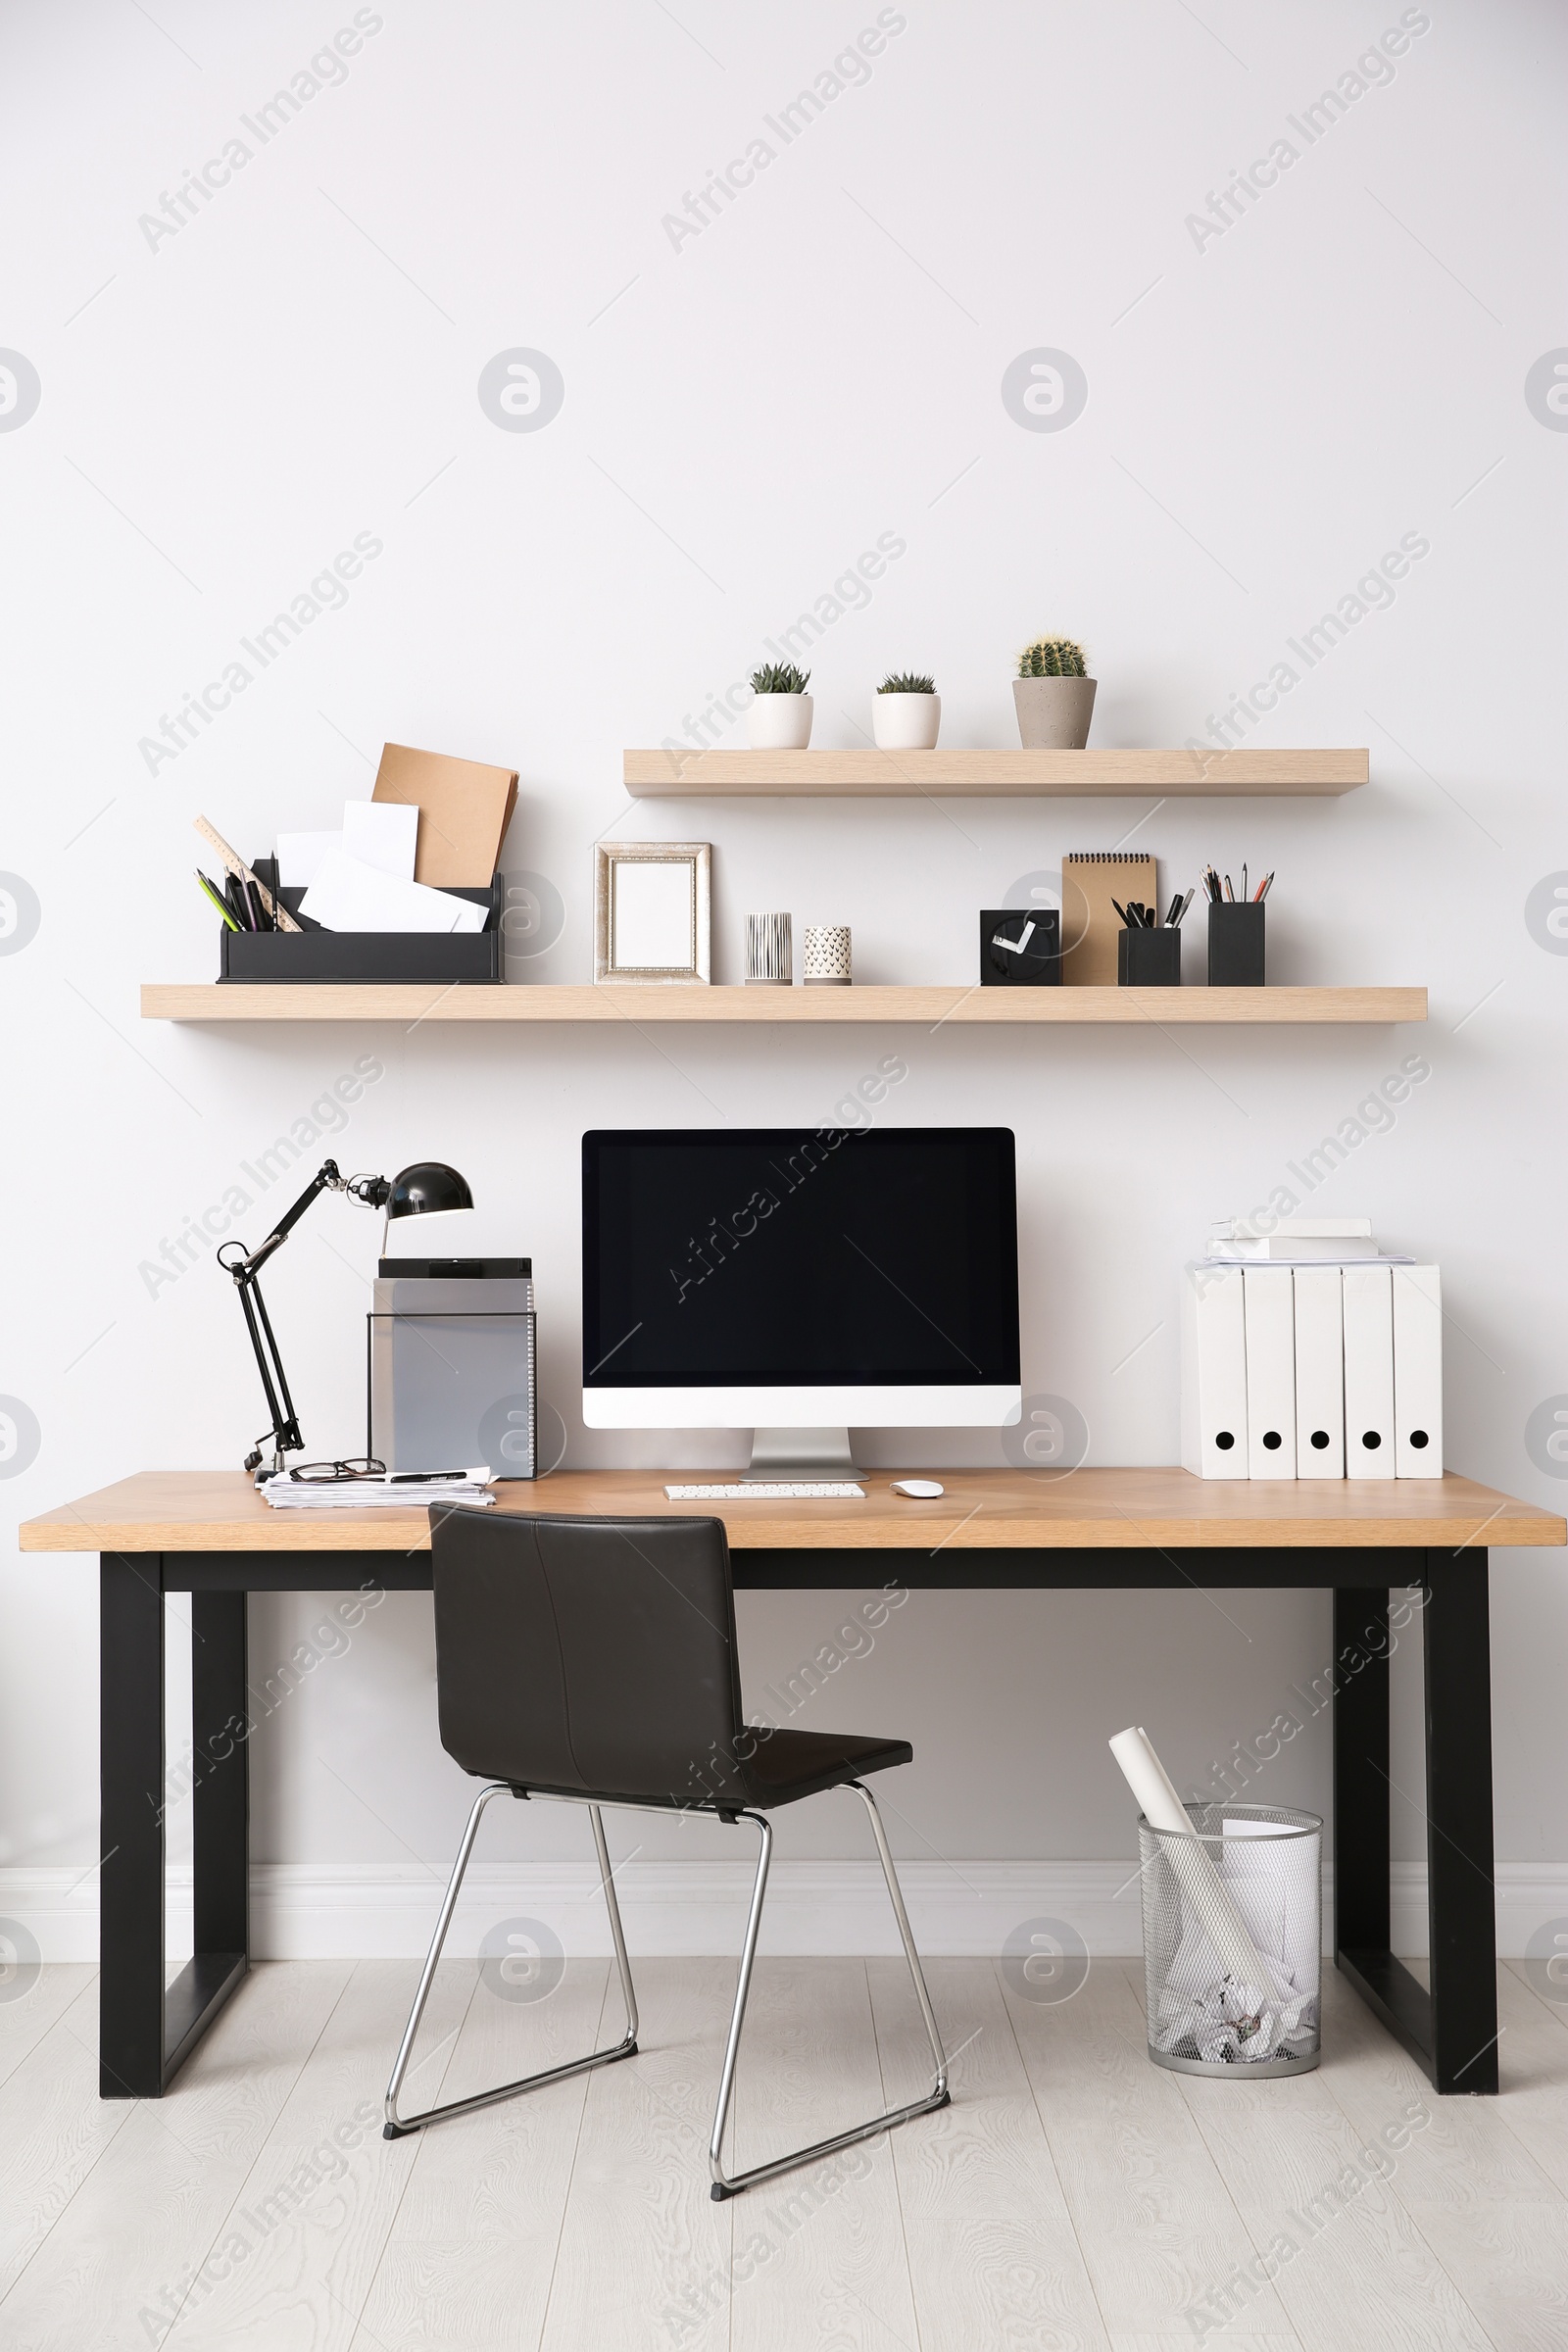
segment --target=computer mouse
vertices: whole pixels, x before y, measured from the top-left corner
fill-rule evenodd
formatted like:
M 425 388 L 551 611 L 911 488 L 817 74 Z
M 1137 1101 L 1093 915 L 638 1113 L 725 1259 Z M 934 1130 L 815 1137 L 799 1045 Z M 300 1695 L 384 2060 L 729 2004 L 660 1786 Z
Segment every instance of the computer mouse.
M 893 1491 L 913 1499 L 925 1499 L 941 1497 L 945 1493 L 944 1487 L 938 1482 L 921 1479 L 909 1479 L 891 1482 Z

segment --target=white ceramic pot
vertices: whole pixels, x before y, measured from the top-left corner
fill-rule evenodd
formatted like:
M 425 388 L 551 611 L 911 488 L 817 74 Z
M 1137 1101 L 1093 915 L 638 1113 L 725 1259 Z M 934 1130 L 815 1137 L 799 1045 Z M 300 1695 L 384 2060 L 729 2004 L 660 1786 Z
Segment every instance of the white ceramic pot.
M 1083 749 L 1087 744 L 1097 686 L 1096 679 L 1072 677 L 1020 677 L 1013 680 L 1013 692 L 1022 748 L 1029 749 Z
M 941 697 L 935 694 L 888 692 L 875 694 L 872 705 L 874 740 L 878 748 L 897 751 L 934 748 L 937 744 L 941 710 Z
M 807 694 L 760 694 L 755 696 L 748 710 L 749 742 L 753 749 L 794 750 L 808 748 L 812 723 L 813 698 Z

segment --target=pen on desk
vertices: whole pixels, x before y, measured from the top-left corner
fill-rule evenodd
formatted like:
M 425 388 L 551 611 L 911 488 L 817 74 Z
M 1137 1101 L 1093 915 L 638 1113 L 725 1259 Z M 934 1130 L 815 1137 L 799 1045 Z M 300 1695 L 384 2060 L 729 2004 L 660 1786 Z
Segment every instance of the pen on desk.
M 1112 898 L 1111 905 L 1120 917 L 1124 925 L 1129 928 L 1133 927 L 1130 916 L 1126 907 Z
M 252 918 L 252 928 L 259 932 L 273 928 L 262 902 L 260 883 L 246 879 L 243 888 Z
M 1174 917 L 1175 924 L 1179 927 L 1191 906 L 1196 893 L 1194 888 L 1190 888 L 1180 902 Z
M 229 874 L 224 883 L 224 898 L 239 929 L 247 931 L 252 928 L 248 905 L 237 877 Z
M 239 926 L 220 893 L 200 869 L 196 869 L 195 877 L 204 894 L 220 915 L 224 923 L 230 931 L 237 931 Z
M 1235 895 L 1230 875 L 1226 874 L 1224 878 L 1224 893 L 1226 901 L 1230 903 L 1235 903 Z

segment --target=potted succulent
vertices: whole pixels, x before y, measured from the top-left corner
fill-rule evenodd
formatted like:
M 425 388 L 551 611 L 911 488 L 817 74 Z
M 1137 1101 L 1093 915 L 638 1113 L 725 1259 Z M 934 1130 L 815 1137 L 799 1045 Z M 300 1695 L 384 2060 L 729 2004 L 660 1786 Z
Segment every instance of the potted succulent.
M 1021 742 L 1024 749 L 1083 749 L 1087 743 L 1098 681 L 1087 675 L 1083 648 L 1072 640 L 1056 637 L 1039 639 L 1023 650 L 1013 690 Z
M 886 675 L 873 700 L 873 735 L 878 748 L 889 750 L 932 749 L 937 743 L 942 705 L 931 676 L 920 673 L 905 672 Z
M 748 710 L 749 742 L 752 748 L 777 750 L 806 749 L 809 744 L 813 707 L 812 698 L 806 692 L 810 675 L 790 663 L 765 663 L 751 674 L 754 699 Z

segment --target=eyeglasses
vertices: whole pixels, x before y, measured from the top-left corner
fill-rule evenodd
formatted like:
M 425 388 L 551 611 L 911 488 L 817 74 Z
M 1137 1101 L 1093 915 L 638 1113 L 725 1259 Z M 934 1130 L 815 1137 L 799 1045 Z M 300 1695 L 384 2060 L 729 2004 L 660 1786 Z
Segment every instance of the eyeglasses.
M 293 1466 L 287 1473 L 291 1481 L 304 1484 L 349 1483 L 357 1481 L 379 1480 L 386 1476 L 386 1465 L 373 1455 Z

